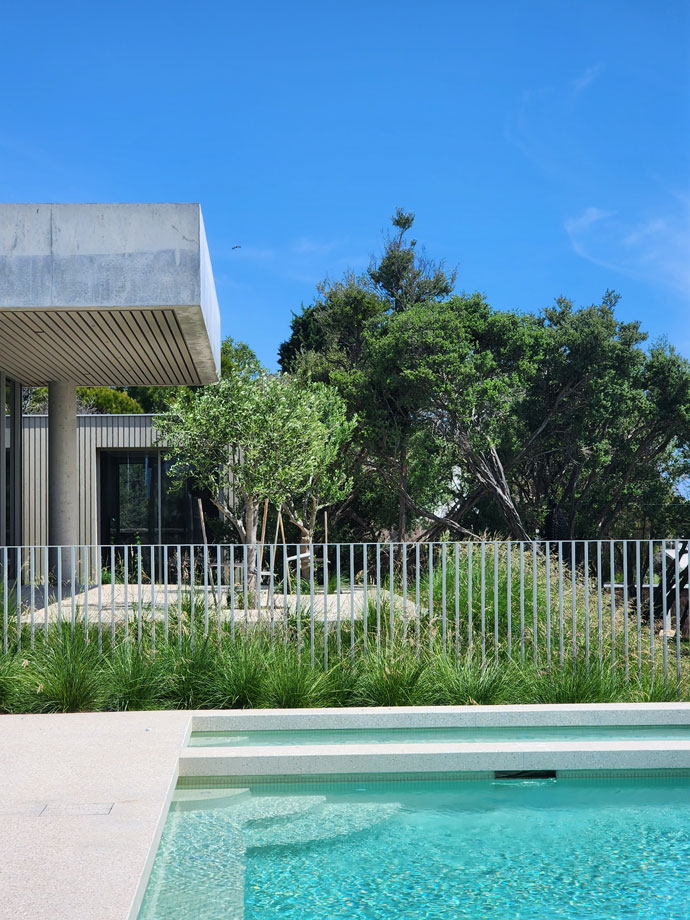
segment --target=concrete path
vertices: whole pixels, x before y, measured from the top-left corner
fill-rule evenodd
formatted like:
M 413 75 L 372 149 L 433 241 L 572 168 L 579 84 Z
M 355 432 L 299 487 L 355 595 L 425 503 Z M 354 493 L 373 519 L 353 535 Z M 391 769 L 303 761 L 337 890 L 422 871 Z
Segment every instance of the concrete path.
M 177 776 L 178 761 L 191 721 L 191 712 L 151 712 L 0 716 L 0 920 L 125 920 L 136 915 L 140 898 L 139 881 L 153 856 Z

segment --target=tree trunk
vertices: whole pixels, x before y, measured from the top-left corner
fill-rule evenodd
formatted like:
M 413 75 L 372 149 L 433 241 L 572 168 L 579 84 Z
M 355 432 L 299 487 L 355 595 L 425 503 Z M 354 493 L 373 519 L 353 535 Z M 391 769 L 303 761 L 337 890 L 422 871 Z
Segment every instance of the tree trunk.
M 256 601 L 258 584 L 257 557 L 258 502 L 251 498 L 245 502 L 245 517 L 247 565 L 247 590 L 252 599 Z

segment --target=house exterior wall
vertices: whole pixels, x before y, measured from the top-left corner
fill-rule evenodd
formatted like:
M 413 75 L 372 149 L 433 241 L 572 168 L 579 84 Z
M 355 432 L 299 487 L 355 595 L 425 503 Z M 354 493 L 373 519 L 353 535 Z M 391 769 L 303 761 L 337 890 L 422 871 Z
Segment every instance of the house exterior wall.
M 95 545 L 99 544 L 98 499 L 99 482 L 98 455 L 99 449 L 144 449 L 162 446 L 154 426 L 155 415 L 81 415 L 77 417 L 77 480 L 79 484 L 78 507 L 78 544 L 83 545 Z M 23 529 L 22 541 L 24 546 L 38 546 L 48 544 L 48 415 L 28 415 L 23 417 Z

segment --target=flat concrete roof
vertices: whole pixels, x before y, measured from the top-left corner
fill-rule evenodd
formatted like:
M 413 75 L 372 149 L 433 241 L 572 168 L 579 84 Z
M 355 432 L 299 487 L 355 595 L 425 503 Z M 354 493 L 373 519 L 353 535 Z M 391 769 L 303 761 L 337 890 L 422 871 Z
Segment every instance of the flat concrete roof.
M 217 379 L 220 357 L 220 320 L 217 298 L 200 205 L 195 203 L 64 204 L 0 204 L 0 368 L 26 385 L 44 385 L 54 380 L 68 380 L 80 385 L 165 385 L 209 383 Z

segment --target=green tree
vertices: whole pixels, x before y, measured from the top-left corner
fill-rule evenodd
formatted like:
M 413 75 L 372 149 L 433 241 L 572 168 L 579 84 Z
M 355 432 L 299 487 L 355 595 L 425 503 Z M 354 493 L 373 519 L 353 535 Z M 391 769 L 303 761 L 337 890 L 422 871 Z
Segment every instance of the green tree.
M 410 512 L 417 518 L 422 513 L 436 517 L 425 506 L 438 504 L 446 493 L 451 474 L 443 444 L 420 436 L 420 394 L 402 375 L 396 353 L 391 353 L 386 344 L 389 320 L 422 304 L 433 310 L 452 292 L 456 272 L 446 270 L 443 263 L 433 263 L 407 236 L 414 222 L 414 215 L 398 209 L 392 218 L 393 232 L 386 240 L 381 260 L 373 260 L 365 276 L 346 275 L 342 281 L 320 284 L 316 301 L 292 319 L 292 335 L 279 349 L 280 367 L 335 386 L 347 403 L 349 417 L 358 419 L 349 456 L 355 486 L 345 505 L 334 515 L 337 520 L 347 514 L 380 534 L 381 529 L 396 533 L 399 540 L 408 538 Z M 357 514 L 367 505 L 368 524 Z M 464 531 L 462 525 L 451 523 L 457 530 Z
M 248 549 L 248 562 L 253 591 L 256 585 L 256 549 L 259 508 L 266 499 L 278 508 L 284 507 L 308 543 L 313 534 L 316 510 L 340 494 L 347 485 L 340 464 L 340 446 L 352 427 L 346 419 L 344 406 L 335 392 L 322 384 L 300 381 L 288 375 L 273 376 L 248 359 L 246 345 L 232 345 L 236 353 L 227 355 L 227 375 L 217 384 L 182 393 L 176 404 L 160 419 L 159 428 L 175 461 L 170 472 L 177 481 L 190 480 L 195 487 L 206 492 L 225 520 L 231 523 Z

